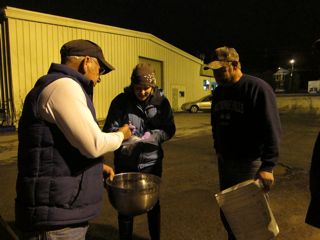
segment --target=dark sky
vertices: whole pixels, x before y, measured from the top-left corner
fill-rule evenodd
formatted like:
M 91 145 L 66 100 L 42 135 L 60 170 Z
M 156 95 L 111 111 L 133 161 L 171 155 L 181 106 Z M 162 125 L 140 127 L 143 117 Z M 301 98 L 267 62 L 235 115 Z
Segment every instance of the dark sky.
M 279 66 L 289 68 L 289 59 L 296 58 L 296 67 L 307 68 L 316 64 L 312 43 L 320 37 L 320 0 L 307 1 L 299 0 L 196 0 L 189 1 L 171 0 L 89 0 L 19 0 L 3 0 L 2 4 L 41 12 L 84 20 L 151 33 L 168 42 L 195 56 L 200 57 L 217 47 L 225 45 L 234 47 L 238 50 L 242 64 L 245 68 L 260 71 L 275 69 Z

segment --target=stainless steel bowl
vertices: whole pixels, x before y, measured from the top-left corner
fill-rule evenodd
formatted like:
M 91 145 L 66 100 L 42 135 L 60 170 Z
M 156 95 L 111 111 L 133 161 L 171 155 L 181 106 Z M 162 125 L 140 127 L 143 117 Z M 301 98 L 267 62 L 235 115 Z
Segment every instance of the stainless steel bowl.
M 121 214 L 129 216 L 133 216 L 145 213 L 151 209 L 155 205 L 159 198 L 159 193 L 161 180 L 158 176 L 150 174 L 140 173 L 123 173 L 119 174 L 116 174 L 112 182 L 108 178 L 105 185 L 107 189 L 109 199 L 113 207 Z

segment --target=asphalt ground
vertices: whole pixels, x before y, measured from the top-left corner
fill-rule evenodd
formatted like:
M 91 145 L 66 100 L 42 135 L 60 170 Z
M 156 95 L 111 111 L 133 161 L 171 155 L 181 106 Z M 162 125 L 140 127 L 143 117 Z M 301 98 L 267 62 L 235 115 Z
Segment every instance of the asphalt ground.
M 210 114 L 206 113 L 191 114 L 187 113 L 176 113 L 175 117 L 177 132 L 174 138 L 164 144 L 165 156 L 160 198 L 162 210 L 162 240 L 193 240 L 226 239 L 226 235 L 219 218 L 219 210 L 213 195 L 218 192 L 218 181 L 216 160 L 212 146 L 210 122 Z M 283 133 L 280 151 L 280 161 L 275 170 L 276 183 L 269 195 L 270 205 L 280 229 L 280 233 L 277 238 L 281 240 L 320 240 L 320 230 L 305 224 L 304 219 L 309 200 L 308 181 L 308 174 L 314 141 L 320 128 L 320 116 L 311 114 L 305 114 L 283 113 L 281 117 Z M 0 133 L 0 214 L 14 229 L 14 206 L 16 169 L 17 139 L 16 133 Z M 92 240 L 108 239 L 117 240 L 117 213 L 110 204 L 106 194 L 104 194 L 104 204 L 101 215 L 92 221 L 88 233 L 87 239 Z M 144 240 L 148 239 L 146 215 L 142 215 L 135 218 L 134 229 L 134 240 Z M 105 154 L 105 162 L 112 165 L 112 154 Z

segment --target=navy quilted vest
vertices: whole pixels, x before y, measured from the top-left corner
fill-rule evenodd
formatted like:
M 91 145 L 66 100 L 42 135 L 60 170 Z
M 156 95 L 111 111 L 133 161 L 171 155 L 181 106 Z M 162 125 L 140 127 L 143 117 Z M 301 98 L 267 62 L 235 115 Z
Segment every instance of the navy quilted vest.
M 51 83 L 56 80 L 63 77 L 67 77 L 79 83 L 82 87 L 86 95 L 88 107 L 95 119 L 95 112 L 92 101 L 93 84 L 81 74 L 63 65 L 57 64 L 52 64 L 47 75 L 40 78 L 25 99 L 22 115 L 19 122 L 18 135 L 19 139 L 18 156 L 18 174 L 16 188 L 17 193 L 16 202 L 16 223 L 18 227 L 25 230 L 48 229 L 59 226 L 66 226 L 87 221 L 97 215 L 100 211 L 103 187 L 102 177 L 102 158 L 90 159 L 84 156 L 75 148 L 69 143 L 61 131 L 56 126 L 45 121 L 38 115 L 37 103 L 39 95 L 44 88 Z

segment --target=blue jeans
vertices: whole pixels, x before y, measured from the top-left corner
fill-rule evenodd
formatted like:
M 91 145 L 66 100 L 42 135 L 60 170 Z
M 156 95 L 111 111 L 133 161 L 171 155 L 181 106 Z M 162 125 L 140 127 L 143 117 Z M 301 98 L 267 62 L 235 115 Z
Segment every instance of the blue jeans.
M 46 231 L 28 232 L 24 232 L 21 239 L 24 240 L 85 240 L 85 238 L 88 228 L 88 224 L 86 224 L 82 226 L 72 227 L 68 227 L 55 230 Z
M 243 181 L 249 180 L 255 178 L 261 165 L 261 161 L 258 159 L 239 159 L 235 158 L 225 157 L 220 154 L 217 154 L 218 160 L 218 167 L 219 175 L 220 189 L 221 191 L 239 183 Z M 222 211 L 220 209 L 220 214 L 221 220 L 225 228 L 228 233 L 228 240 L 234 240 L 236 239 Z

